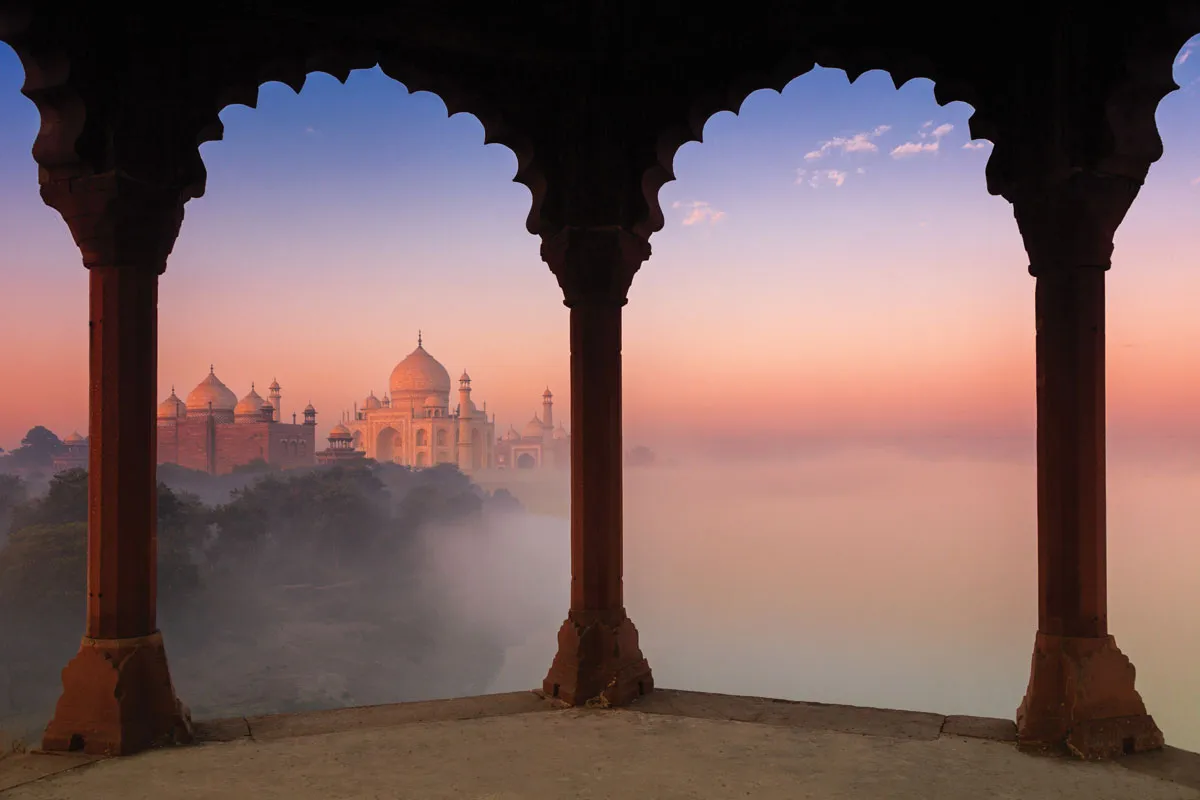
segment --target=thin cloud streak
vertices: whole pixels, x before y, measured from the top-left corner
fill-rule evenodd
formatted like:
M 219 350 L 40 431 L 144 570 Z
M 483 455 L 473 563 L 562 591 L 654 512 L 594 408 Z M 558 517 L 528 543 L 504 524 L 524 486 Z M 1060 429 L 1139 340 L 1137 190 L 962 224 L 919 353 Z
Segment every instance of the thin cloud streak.
M 896 147 L 889 153 L 892 158 L 900 158 L 924 152 L 937 152 L 940 148 L 940 140 L 954 129 L 954 125 L 946 123 L 938 126 L 928 133 L 924 130 L 918 132 L 919 138 L 928 141 L 912 141 L 906 142 Z M 933 124 L 931 120 L 922 125 L 922 129 L 926 129 Z
M 693 226 L 699 224 L 715 224 L 726 216 L 726 212 L 713 208 L 708 202 L 702 201 L 683 202 L 677 201 L 672 204 L 673 209 L 687 209 L 687 213 L 682 221 L 683 226 Z
M 844 153 L 861 152 L 878 152 L 878 147 L 872 140 L 877 138 L 891 129 L 891 125 L 880 125 L 871 131 L 860 132 L 850 137 L 836 137 L 821 143 L 819 148 L 808 153 L 803 157 L 807 160 L 817 160 L 834 151 L 839 151 Z

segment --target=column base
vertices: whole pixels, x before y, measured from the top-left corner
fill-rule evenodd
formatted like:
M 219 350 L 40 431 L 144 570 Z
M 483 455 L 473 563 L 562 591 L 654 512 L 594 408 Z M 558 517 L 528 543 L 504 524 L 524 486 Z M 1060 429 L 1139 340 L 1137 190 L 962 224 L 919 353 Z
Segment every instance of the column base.
M 571 612 L 558 633 L 558 650 L 543 686 L 545 695 L 575 706 L 596 706 L 625 705 L 640 696 L 653 691 L 653 678 L 650 668 L 639 647 L 637 630 L 623 609 L 607 613 Z
M 157 745 L 187 743 L 193 739 L 189 711 L 176 697 L 170 676 L 161 633 L 156 632 L 147 636 L 121 639 L 95 639 L 84 637 L 80 650 L 62 671 L 63 693 L 58 702 L 54 717 L 43 734 L 42 749 L 48 751 L 80 751 L 95 755 L 126 755 Z
M 1065 637 L 1038 632 L 1036 637 L 1029 685 L 1016 716 L 1019 747 L 1026 751 L 1068 753 L 1084 759 L 1097 760 L 1161 748 L 1164 740 L 1135 687 L 1135 668 L 1117 646 L 1113 637 Z

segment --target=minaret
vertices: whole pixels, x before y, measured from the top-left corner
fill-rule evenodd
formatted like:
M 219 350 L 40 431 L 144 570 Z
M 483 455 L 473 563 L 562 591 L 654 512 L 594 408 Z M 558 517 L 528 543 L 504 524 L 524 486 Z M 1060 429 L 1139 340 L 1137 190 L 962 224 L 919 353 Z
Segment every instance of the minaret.
M 281 395 L 280 386 L 274 378 L 269 388 L 269 400 L 274 409 L 274 421 L 278 422 L 281 421 Z
M 471 424 L 474 416 L 470 396 L 471 390 L 469 374 L 464 370 L 459 380 L 459 408 L 457 460 L 460 471 L 470 474 L 474 467 L 474 448 L 480 445 L 473 441 Z
M 316 424 L 316 411 L 310 402 L 305 408 L 303 412 L 304 420 L 304 424 L 315 426 Z
M 553 413 L 552 409 L 553 403 L 553 395 L 547 386 L 543 394 L 543 410 L 542 419 L 543 427 L 549 430 L 553 430 Z
M 459 380 L 459 405 L 461 414 L 468 417 L 471 416 L 470 412 L 471 404 L 470 396 L 471 390 L 471 380 L 465 369 Z

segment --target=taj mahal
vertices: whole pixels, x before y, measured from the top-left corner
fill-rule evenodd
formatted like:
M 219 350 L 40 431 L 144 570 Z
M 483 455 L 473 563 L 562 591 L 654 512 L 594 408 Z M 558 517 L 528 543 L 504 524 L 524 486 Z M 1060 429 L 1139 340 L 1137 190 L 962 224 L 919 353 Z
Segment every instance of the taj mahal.
M 529 470 L 569 468 L 570 437 L 563 425 L 554 425 L 553 396 L 548 387 L 543 393 L 541 415 L 535 414 L 519 431 L 511 424 L 502 437 L 497 437 L 495 415 L 473 403 L 471 377 L 464 371 L 459 379 L 457 402 L 451 409 L 452 380 L 446 368 L 425 350 L 420 332 L 416 348 L 391 371 L 387 392 L 379 399 L 372 391 L 337 423 L 328 434 L 328 449 L 318 451 L 315 410 L 310 403 L 303 411 L 303 423 L 283 419 L 280 384 L 273 380 L 265 400 L 252 388 L 240 401 L 212 370 L 183 401 L 172 392 L 157 408 L 157 463 L 171 463 L 216 474 L 226 474 L 258 460 L 285 470 L 358 456 L 418 468 L 452 463 L 465 473 L 512 469 Z
M 541 417 L 536 414 L 519 432 L 511 425 L 503 437 L 497 439 L 495 415 L 488 415 L 486 402 L 477 407 L 472 397 L 471 377 L 465 370 L 459 378 L 456 407 L 450 409 L 451 379 L 447 369 L 425 350 L 420 332 L 417 347 L 392 370 L 388 383 L 389 392 L 379 399 L 372 391 L 341 423 L 352 436 L 354 449 L 377 461 L 420 467 L 451 463 L 467 474 L 490 469 L 522 469 L 565 468 L 569 462 L 569 435 L 562 425 L 554 426 L 552 394 L 548 388 L 543 392 Z

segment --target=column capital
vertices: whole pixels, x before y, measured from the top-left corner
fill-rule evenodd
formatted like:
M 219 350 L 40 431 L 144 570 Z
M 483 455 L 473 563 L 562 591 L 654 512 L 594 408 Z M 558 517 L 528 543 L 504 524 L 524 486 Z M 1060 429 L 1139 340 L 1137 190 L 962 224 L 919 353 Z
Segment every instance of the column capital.
M 1114 236 L 1140 189 L 1142 181 L 1131 177 L 1081 170 L 1049 181 L 1030 180 L 1007 190 L 1004 195 L 1013 205 L 1013 211 L 1028 254 L 1030 275 L 1040 276 L 1064 269 L 1084 267 L 1105 270 L 1110 269 Z
M 114 267 L 153 270 L 159 274 L 165 271 L 167 258 L 172 251 L 184 217 L 185 194 L 180 187 L 142 181 L 116 170 L 105 173 L 52 180 L 42 183 L 41 193 L 43 201 L 61 214 L 81 252 L 84 267 Z
M 650 258 L 651 248 L 648 240 L 621 227 L 615 226 L 567 227 L 552 235 L 542 237 L 541 256 L 555 275 L 564 294 L 564 304 L 571 308 L 591 304 L 624 306 L 627 301 L 627 294 L 634 276 L 643 262 Z

